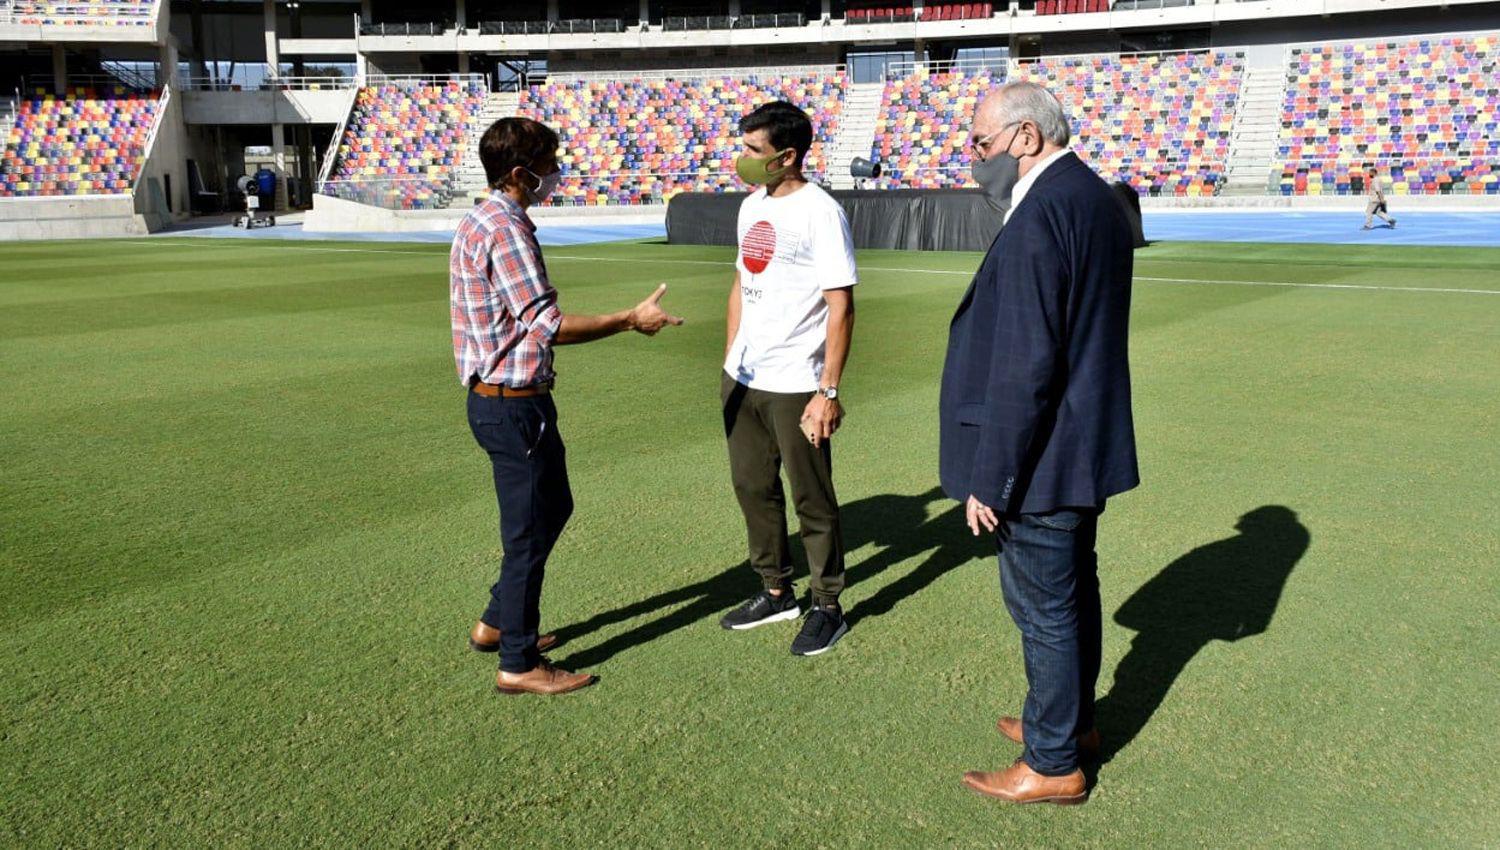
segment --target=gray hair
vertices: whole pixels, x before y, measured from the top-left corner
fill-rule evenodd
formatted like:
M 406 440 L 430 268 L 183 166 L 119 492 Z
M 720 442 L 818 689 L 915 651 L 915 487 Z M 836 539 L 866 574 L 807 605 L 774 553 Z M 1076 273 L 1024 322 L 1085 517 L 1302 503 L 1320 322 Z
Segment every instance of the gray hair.
M 1005 126 L 1025 120 L 1035 123 L 1046 141 L 1057 146 L 1066 146 L 1071 139 L 1071 132 L 1069 118 L 1061 102 L 1046 87 L 1030 82 L 1011 82 L 998 89 L 994 94 L 997 104 L 997 126 Z

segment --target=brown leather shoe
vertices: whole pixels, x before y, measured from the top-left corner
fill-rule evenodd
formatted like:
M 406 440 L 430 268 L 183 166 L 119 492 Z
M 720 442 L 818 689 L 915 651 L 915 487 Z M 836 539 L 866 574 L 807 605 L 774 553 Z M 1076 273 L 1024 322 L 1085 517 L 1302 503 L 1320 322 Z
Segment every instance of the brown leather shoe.
M 1073 805 L 1085 803 L 1088 799 L 1087 780 L 1080 769 L 1062 776 L 1052 777 L 1039 774 L 1022 760 L 1018 760 L 1003 771 L 987 772 L 971 771 L 964 774 L 963 781 L 966 786 L 977 793 L 1008 802 L 1024 804 L 1048 802 L 1059 805 Z
M 555 695 L 577 690 L 595 683 L 599 677 L 588 674 L 578 674 L 563 670 L 552 665 L 548 659 L 542 657 L 536 667 L 524 673 L 514 674 L 501 671 L 497 674 L 496 689 L 500 694 L 511 695 L 527 693 L 543 695 Z
M 472 650 L 479 652 L 498 652 L 500 645 L 501 631 L 480 621 L 474 626 L 469 637 L 469 645 Z M 555 634 L 550 633 L 538 635 L 537 648 L 539 652 L 548 652 L 557 645 L 558 641 Z
M 1097 727 L 1078 737 L 1079 753 L 1080 757 L 1091 760 L 1099 758 L 1101 746 L 1101 740 Z M 1001 716 L 997 722 L 997 728 L 1000 733 L 1015 743 L 1024 743 L 1023 726 L 1021 719 L 1013 716 Z

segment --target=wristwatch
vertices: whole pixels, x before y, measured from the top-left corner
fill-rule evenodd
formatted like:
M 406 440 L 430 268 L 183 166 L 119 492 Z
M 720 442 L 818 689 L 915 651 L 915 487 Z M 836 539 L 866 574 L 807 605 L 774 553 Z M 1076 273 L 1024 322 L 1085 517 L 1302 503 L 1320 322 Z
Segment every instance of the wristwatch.
M 819 391 L 827 400 L 836 400 L 838 397 L 838 388 L 835 386 L 826 387 L 820 388 Z

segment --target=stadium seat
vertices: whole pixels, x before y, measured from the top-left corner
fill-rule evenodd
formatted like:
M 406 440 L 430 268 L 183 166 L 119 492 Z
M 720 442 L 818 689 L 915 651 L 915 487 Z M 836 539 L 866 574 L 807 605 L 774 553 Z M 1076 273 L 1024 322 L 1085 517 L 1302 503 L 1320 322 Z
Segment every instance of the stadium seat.
M 128 194 L 133 187 L 145 155 L 145 146 L 156 118 L 159 95 L 118 86 L 103 90 L 87 87 L 70 88 L 62 98 L 40 91 L 19 101 L 15 120 L 0 156 L 0 197 Z
M 336 165 L 323 192 L 350 200 L 395 209 L 425 209 L 446 206 L 451 197 L 455 169 L 466 153 L 469 126 L 478 114 L 486 90 L 481 82 L 441 82 L 401 81 L 360 89 L 341 141 Z
M 1052 57 L 1020 64 L 1013 78 L 1037 82 L 1058 93 L 1073 115 L 1074 149 L 1107 180 L 1123 180 L 1147 195 L 1199 196 L 1216 194 L 1221 187 L 1243 72 L 1243 56 L 1238 53 L 1185 53 L 1137 56 Z M 975 105 L 987 90 L 1006 79 L 1004 71 L 978 69 L 931 72 L 919 68 L 912 77 L 887 83 L 871 158 L 885 163 L 889 185 L 917 188 L 971 186 L 969 159 L 964 143 Z
M 68 0 L 62 3 L 51 0 L 16 0 L 11 10 L 17 23 L 29 25 L 80 27 L 85 26 L 143 26 L 153 24 L 151 0 Z
M 804 168 L 811 175 L 823 174 L 823 153 L 837 135 L 847 81 L 844 73 L 782 75 L 768 72 L 743 76 L 676 77 L 664 79 L 556 80 L 530 87 L 521 94 L 519 111 L 558 129 L 566 145 L 561 160 L 566 176 L 551 202 L 556 205 L 661 203 L 681 191 L 721 191 L 742 187 L 732 164 L 739 151 L 737 123 L 741 116 L 762 103 L 783 98 L 806 109 L 813 119 L 815 137 Z
M 1282 165 L 1279 183 L 1283 194 L 1360 194 L 1363 190 L 1363 172 L 1372 165 L 1379 169 L 1392 194 L 1450 194 L 1491 193 L 1495 184 L 1487 180 L 1500 171 L 1500 81 L 1495 67 L 1500 58 L 1500 40 L 1491 35 L 1426 38 L 1381 42 L 1355 42 L 1294 48 L 1290 53 L 1281 127 L 1276 151 Z

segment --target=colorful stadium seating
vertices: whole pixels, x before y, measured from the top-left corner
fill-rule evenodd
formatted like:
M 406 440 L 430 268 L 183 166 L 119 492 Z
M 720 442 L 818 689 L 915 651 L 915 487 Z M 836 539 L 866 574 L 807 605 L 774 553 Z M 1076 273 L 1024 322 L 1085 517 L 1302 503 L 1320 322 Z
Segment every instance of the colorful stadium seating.
M 1374 165 L 1393 194 L 1500 194 L 1500 68 L 1500 36 L 1448 37 L 1295 48 L 1291 51 L 1278 151 L 1283 166 L 1277 183 L 1281 195 L 1357 194 L 1363 190 L 1362 170 Z
M 73 88 L 62 98 L 39 90 L 19 102 L 14 124 L 0 156 L 0 197 L 129 194 L 138 174 L 157 111 L 158 99 L 154 93 L 137 93 L 118 87 L 103 92 L 90 88 Z
M 986 92 L 1005 81 L 1005 70 L 981 68 L 933 73 L 919 67 L 910 76 L 887 82 L 883 97 L 883 110 L 877 119 L 871 159 L 884 164 L 887 186 L 907 188 L 932 188 L 970 185 L 965 139 L 976 105 Z
M 1072 14 L 1110 11 L 1111 5 L 1111 0 L 1037 0 L 1036 11 L 1037 15 L 1051 15 Z
M 920 11 L 910 4 L 896 6 L 879 4 L 863 7 L 850 7 L 846 13 L 846 22 L 856 24 L 919 20 L 924 21 L 946 21 L 989 18 L 994 15 L 994 3 L 933 2 L 929 0 Z
M 101 25 L 146 26 L 153 22 L 151 0 L 16 0 L 11 11 L 16 22 L 26 25 L 69 26 L 97 26 Z
M 1125 181 L 1147 196 L 1215 196 L 1222 187 L 1244 72 L 1244 57 L 1236 52 L 1202 51 L 1162 54 L 1049 57 L 1000 65 L 932 71 L 923 68 L 887 82 L 870 155 L 886 169 L 880 186 L 928 188 L 972 186 L 964 142 L 975 106 L 988 90 L 1010 78 L 1039 82 L 1060 95 L 1072 114 L 1074 148 L 1104 179 Z M 1283 194 L 1345 194 L 1363 191 L 1363 169 L 1375 164 L 1394 194 L 1500 194 L 1500 36 L 1474 35 L 1292 48 L 1273 188 Z M 565 177 L 552 203 L 570 205 L 661 203 L 681 191 L 722 191 L 741 187 L 733 172 L 739 116 L 770 99 L 788 99 L 812 112 L 817 134 L 806 170 L 817 178 L 824 171 L 823 156 L 839 133 L 847 81 L 842 71 L 781 73 L 771 69 L 734 75 L 549 81 L 521 92 L 518 110 L 560 130 Z M 446 205 L 454 165 L 464 153 L 464 128 L 476 112 L 481 93 L 476 87 L 391 85 L 362 90 L 346 133 L 334 179 L 361 183 L 342 195 L 402 209 Z M 879 7 L 868 11 L 896 13 L 907 7 Z M 927 12 L 941 17 L 945 7 L 927 5 Z
M 566 174 L 552 204 L 585 205 L 659 203 L 684 190 L 720 191 L 741 186 L 732 165 L 739 151 L 738 120 L 753 107 L 782 98 L 803 107 L 812 116 L 815 138 L 804 169 L 811 174 L 823 173 L 823 152 L 837 135 L 847 79 L 841 71 L 791 75 L 689 77 L 652 79 L 550 81 L 521 92 L 519 111 L 558 129 L 565 147 L 560 160 Z
M 1199 196 L 1216 194 L 1222 181 L 1243 70 L 1241 54 L 1187 53 L 1117 57 L 1101 56 L 1048 58 L 1018 65 L 1011 78 L 1037 82 L 1058 93 L 1072 113 L 1074 136 L 1072 147 L 1107 180 L 1124 180 L 1146 195 Z M 878 121 L 872 157 L 885 163 L 891 185 L 926 188 L 972 185 L 964 144 L 975 106 L 987 90 L 1005 80 L 1000 72 L 982 69 L 930 73 L 919 68 L 911 78 L 887 83 L 884 112 Z
M 446 206 L 451 196 L 455 168 L 466 154 L 468 126 L 478 113 L 486 91 L 482 82 L 397 81 L 359 89 L 341 142 L 335 168 L 323 190 L 335 196 L 394 209 L 425 209 Z

